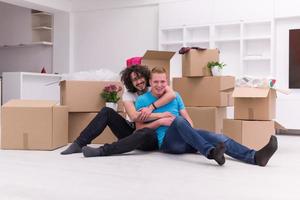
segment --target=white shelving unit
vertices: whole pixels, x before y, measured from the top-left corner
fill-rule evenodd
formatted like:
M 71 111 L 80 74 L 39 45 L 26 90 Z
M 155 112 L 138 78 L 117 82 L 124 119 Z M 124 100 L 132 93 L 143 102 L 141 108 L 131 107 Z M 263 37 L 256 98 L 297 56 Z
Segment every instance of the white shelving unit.
M 216 48 L 220 49 L 220 61 L 226 63 L 227 65 L 224 69 L 224 75 L 245 76 L 266 77 L 274 75 L 274 71 L 273 62 L 274 58 L 273 54 L 274 26 L 273 20 L 264 20 L 262 21 L 242 21 L 204 25 L 173 27 L 165 27 L 160 29 L 159 37 L 159 46 L 160 50 L 170 50 L 178 52 L 181 47 L 186 46 L 190 47 L 195 46 L 206 48 Z M 181 59 L 177 58 L 180 54 L 175 56 L 176 63 L 174 63 L 177 67 L 181 67 Z
M 52 21 L 53 16 L 50 14 L 49 13 L 32 10 L 32 15 L 31 13 L 32 19 L 32 42 L 36 44 L 41 44 L 52 45 Z
M 44 100 L 53 100 L 59 102 L 60 100 L 60 90 L 59 83 L 61 79 L 61 75 L 51 74 L 34 73 L 24 72 L 3 72 L 2 75 L 2 94 L 3 104 L 12 99 L 21 99 Z

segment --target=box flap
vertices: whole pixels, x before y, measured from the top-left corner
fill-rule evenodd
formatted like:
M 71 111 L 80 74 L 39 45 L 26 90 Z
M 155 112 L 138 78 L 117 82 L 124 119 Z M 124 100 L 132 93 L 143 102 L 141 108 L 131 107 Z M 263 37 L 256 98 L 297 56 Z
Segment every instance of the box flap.
M 51 107 L 57 104 L 57 102 L 56 101 L 44 100 L 26 100 L 14 99 L 16 100 L 11 100 L 2 106 L 5 107 Z
M 169 60 L 173 57 L 176 52 L 166 51 L 159 51 L 151 50 L 147 50 L 143 57 L 143 59 L 156 60 Z
M 238 98 L 265 98 L 268 96 L 270 89 L 271 88 L 260 88 L 242 87 L 236 87 L 233 92 L 233 97 Z

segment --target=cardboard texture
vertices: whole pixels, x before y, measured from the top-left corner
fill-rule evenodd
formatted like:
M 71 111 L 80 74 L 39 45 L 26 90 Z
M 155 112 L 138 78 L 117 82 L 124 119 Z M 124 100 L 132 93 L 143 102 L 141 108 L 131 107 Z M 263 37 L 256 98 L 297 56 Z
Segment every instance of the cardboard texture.
M 1 149 L 13 149 L 36 150 L 52 150 L 67 144 L 68 140 L 67 136 L 68 132 L 68 109 L 64 106 L 57 106 L 55 101 L 33 100 L 11 100 L 2 106 L 2 120 Z
M 100 95 L 105 86 L 112 84 L 114 84 L 124 87 L 120 81 L 87 81 L 69 80 L 65 80 L 60 83 L 60 94 L 61 98 L 60 101 L 61 105 L 68 106 L 70 112 L 100 112 L 101 108 L 105 106 L 105 101 Z M 123 110 L 123 105 L 121 99 L 118 103 L 118 110 Z M 123 89 L 119 94 L 122 98 Z
M 225 107 L 224 108 L 210 107 L 186 107 L 186 109 L 193 122 L 195 128 L 201 129 L 209 131 L 218 133 L 222 133 L 223 125 L 223 119 L 225 119 L 227 114 L 227 111 Z
M 97 114 L 98 113 L 69 113 L 69 126 L 68 141 L 69 143 L 74 142 L 74 141 L 80 134 L 82 130 L 87 127 L 87 126 Z M 92 143 L 96 144 L 100 144 L 111 143 L 115 141 L 117 141 L 117 139 L 111 131 L 109 127 L 107 127 L 99 136 L 92 141 Z
M 186 106 L 190 106 L 191 107 L 195 106 L 214 107 L 224 107 L 233 105 L 232 95 L 232 91 L 234 87 L 235 82 L 235 78 L 231 76 L 223 76 L 215 77 L 212 76 L 208 77 L 201 77 L 189 78 L 185 77 L 181 78 L 173 78 L 173 89 L 181 95 Z
M 276 116 L 276 91 L 272 89 L 268 88 L 258 88 L 240 87 L 235 88 L 233 93 L 234 101 L 234 119 L 253 120 L 273 120 Z
M 208 76 L 212 76 L 210 69 L 208 68 L 207 67 L 208 62 L 213 61 L 219 61 L 219 55 L 220 53 L 218 49 L 213 49 L 199 50 L 191 49 L 189 52 L 182 55 L 182 73 L 184 77 L 197 77 Z
M 164 68 L 167 72 L 167 79 L 170 80 L 170 61 L 176 52 L 165 51 L 161 51 L 147 50 L 142 59 L 142 65 L 144 65 L 148 66 L 150 70 L 154 68 L 159 66 Z
M 275 134 L 274 121 L 248 121 L 238 120 L 228 119 L 224 119 L 223 126 L 223 130 L 224 134 L 238 142 L 252 149 L 258 150 L 260 149 L 267 144 L 270 138 L 270 136 Z

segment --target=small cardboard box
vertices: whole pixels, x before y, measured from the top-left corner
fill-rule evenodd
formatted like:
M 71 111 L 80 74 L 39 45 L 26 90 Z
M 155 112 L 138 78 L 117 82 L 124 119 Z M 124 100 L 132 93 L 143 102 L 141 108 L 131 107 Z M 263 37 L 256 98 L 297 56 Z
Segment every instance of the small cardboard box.
M 175 52 L 165 51 L 161 51 L 147 50 L 142 59 L 142 65 L 144 65 L 148 66 L 150 70 L 154 68 L 155 67 L 163 67 L 167 72 L 167 80 L 170 80 L 170 61 L 173 56 L 174 56 Z
M 57 106 L 55 101 L 35 100 L 11 100 L 2 106 L 2 120 L 1 149 L 8 149 L 43 150 L 52 150 L 67 144 L 68 140 L 68 110 L 66 106 Z
M 69 129 L 68 140 L 70 143 L 74 141 L 87 126 L 97 114 L 98 113 L 69 113 Z M 111 143 L 115 141 L 117 141 L 117 139 L 111 131 L 109 127 L 106 127 L 102 133 L 96 138 L 91 142 L 95 144 L 100 144 Z
M 271 120 L 275 118 L 276 112 L 276 90 L 268 88 L 260 88 L 240 87 L 236 87 L 233 92 L 234 102 L 234 119 L 253 120 Z
M 190 106 L 219 107 L 232 106 L 233 104 L 232 95 L 232 91 L 234 87 L 235 82 L 235 78 L 231 76 L 218 76 L 214 77 L 210 76 L 208 77 L 198 77 L 190 78 L 186 77 L 180 78 L 173 78 L 173 89 L 181 95 L 186 106 Z
M 202 129 L 213 132 L 220 133 L 222 132 L 223 124 L 223 119 L 225 119 L 227 114 L 227 111 L 225 107 L 221 108 L 213 107 L 186 107 L 186 109 L 193 122 L 194 126 L 194 128 Z
M 208 62 L 213 61 L 219 61 L 219 55 L 220 53 L 218 49 L 211 49 L 201 50 L 191 49 L 189 52 L 182 55 L 182 73 L 184 77 L 195 77 L 210 76 L 212 75 L 210 70 L 207 66 Z
M 257 150 L 261 149 L 261 148 L 267 144 L 270 138 L 270 136 L 275 134 L 274 121 L 248 121 L 229 119 L 224 119 L 223 126 L 223 130 L 224 134 L 238 142 L 250 148 Z
M 105 86 L 112 84 L 118 85 L 124 87 L 120 81 L 91 81 L 65 80 L 60 82 L 60 97 L 61 97 L 60 101 L 61 105 L 68 106 L 70 112 L 100 112 L 101 108 L 105 106 L 105 100 L 99 95 L 103 90 Z M 122 103 L 120 100 L 118 103 L 118 109 L 122 110 Z M 122 97 L 122 91 L 118 94 Z

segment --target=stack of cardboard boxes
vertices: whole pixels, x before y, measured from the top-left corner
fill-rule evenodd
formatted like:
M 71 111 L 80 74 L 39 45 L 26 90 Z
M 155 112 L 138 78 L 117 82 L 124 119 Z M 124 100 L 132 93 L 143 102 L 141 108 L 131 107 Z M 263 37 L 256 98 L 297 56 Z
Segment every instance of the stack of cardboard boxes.
M 250 148 L 258 150 L 268 143 L 269 139 L 271 135 L 275 134 L 274 121 L 271 120 L 275 118 L 276 109 L 276 93 L 275 89 L 265 88 L 238 87 L 233 91 L 234 103 L 234 119 L 224 119 L 223 127 L 224 134 L 244 145 Z
M 83 129 L 88 125 L 101 109 L 105 106 L 105 102 L 100 95 L 103 90 L 105 86 L 112 84 L 122 86 L 122 83 L 118 81 L 85 81 L 71 80 L 61 81 L 60 85 L 61 105 L 67 106 L 69 110 L 69 118 L 68 125 L 69 129 L 68 136 L 68 142 L 73 142 L 80 134 Z M 92 143 L 99 144 L 107 143 L 111 143 L 117 139 L 107 126 L 102 134 L 92 141 Z M 120 100 L 118 103 L 118 112 L 122 113 L 123 109 L 122 103 Z
M 213 61 L 219 61 L 219 49 L 213 49 L 199 50 L 191 49 L 190 51 L 182 55 L 182 70 L 183 78 L 173 78 L 173 88 L 181 95 L 187 109 L 187 110 L 193 121 L 195 128 L 198 128 L 219 133 L 222 132 L 223 123 L 223 119 L 226 118 L 226 107 L 233 105 L 232 93 L 235 82 L 235 78 L 231 76 L 212 76 L 210 71 L 207 67 L 208 62 Z

